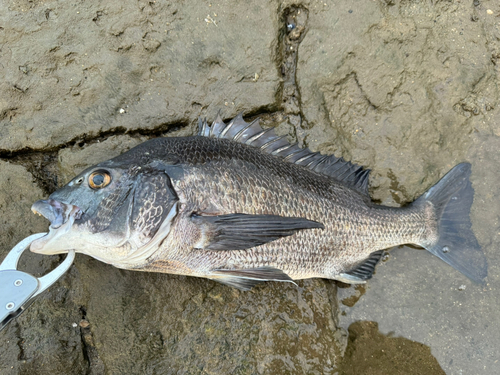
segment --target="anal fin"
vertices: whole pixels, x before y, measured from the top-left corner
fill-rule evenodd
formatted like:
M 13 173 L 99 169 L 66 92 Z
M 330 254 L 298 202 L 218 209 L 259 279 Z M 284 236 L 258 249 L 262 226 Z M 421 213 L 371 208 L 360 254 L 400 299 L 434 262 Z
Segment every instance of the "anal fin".
M 385 250 L 380 250 L 370 254 L 370 256 L 365 260 L 358 264 L 352 269 L 347 272 L 343 273 L 334 278 L 340 281 L 351 284 L 357 284 L 364 283 L 368 280 L 372 278 L 375 268 L 382 256 Z
M 213 270 L 209 278 L 219 282 L 241 290 L 249 290 L 259 283 L 270 281 L 290 282 L 295 284 L 289 276 L 281 270 L 271 267 L 264 267 L 245 269 L 219 269 Z

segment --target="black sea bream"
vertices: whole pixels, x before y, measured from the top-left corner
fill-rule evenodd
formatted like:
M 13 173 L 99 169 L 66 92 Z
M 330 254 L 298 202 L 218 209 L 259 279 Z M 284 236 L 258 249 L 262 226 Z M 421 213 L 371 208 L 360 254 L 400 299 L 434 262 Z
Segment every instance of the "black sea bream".
M 424 195 L 404 208 L 392 208 L 373 204 L 368 193 L 368 170 L 333 156 L 325 156 L 290 144 L 271 129 L 262 130 L 257 121 L 248 124 L 240 115 L 226 125 L 219 116 L 211 126 L 201 120 L 199 135 L 190 137 L 152 139 L 119 156 L 87 169 L 45 200 L 36 202 L 31 209 L 51 220 L 50 233 L 32 244 L 31 251 L 44 254 L 58 254 L 73 249 L 120 268 L 178 274 L 209 278 L 242 289 L 247 289 L 262 281 L 287 281 L 310 278 L 328 278 L 350 283 L 362 283 L 371 277 L 384 249 L 403 244 L 413 244 L 423 247 L 475 281 L 480 282 L 487 276 L 486 260 L 471 229 L 469 212 L 473 199 L 473 190 L 469 181 L 471 169 L 467 163 L 457 165 Z

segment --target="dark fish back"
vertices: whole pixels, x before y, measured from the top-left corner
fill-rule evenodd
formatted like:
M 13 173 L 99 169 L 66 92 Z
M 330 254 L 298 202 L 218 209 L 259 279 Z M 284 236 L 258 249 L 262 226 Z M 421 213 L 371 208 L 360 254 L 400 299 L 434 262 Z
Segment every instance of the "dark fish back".
M 344 182 L 314 171 L 304 166 L 290 163 L 278 157 L 263 152 L 257 148 L 244 144 L 221 138 L 210 138 L 199 136 L 193 137 L 167 138 L 152 139 L 138 146 L 130 151 L 111 160 L 112 162 L 122 164 L 148 165 L 156 160 L 160 160 L 166 164 L 179 165 L 187 168 L 212 164 L 228 163 L 237 166 L 235 161 L 239 161 L 259 170 L 259 174 L 268 174 L 288 181 L 292 184 L 312 192 L 327 199 L 334 199 L 338 201 L 354 201 L 366 204 L 370 203 L 369 197 L 352 189 Z

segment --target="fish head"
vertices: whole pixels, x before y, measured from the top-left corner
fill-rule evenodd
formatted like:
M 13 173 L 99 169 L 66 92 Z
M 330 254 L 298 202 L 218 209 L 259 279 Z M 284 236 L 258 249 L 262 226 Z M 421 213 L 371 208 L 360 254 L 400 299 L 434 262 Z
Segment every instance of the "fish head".
M 112 159 L 87 169 L 71 180 L 68 184 L 51 194 L 48 199 L 35 202 L 32 207 L 32 211 L 45 217 L 50 221 L 49 234 L 31 243 L 30 250 L 42 254 L 60 254 L 72 249 L 121 268 L 130 268 L 137 264 L 145 261 L 144 256 L 155 250 L 149 245 L 155 237 L 168 235 L 170 224 L 175 218 L 177 197 L 167 173 L 163 170 L 149 166 L 141 166 L 131 163 L 118 163 Z

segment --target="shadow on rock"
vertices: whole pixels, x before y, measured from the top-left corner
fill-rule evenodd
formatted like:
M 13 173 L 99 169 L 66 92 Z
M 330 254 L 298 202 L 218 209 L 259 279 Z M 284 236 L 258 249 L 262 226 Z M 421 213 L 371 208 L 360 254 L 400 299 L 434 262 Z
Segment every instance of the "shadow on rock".
M 429 346 L 400 337 L 391 337 L 391 335 L 383 335 L 378 329 L 378 323 L 369 321 L 359 321 L 350 325 L 349 329 L 349 338 L 348 345 L 345 352 L 343 363 L 339 367 L 339 375 L 346 375 L 363 374 L 367 375 L 392 374 L 417 375 L 417 374 L 440 375 L 445 374 L 435 357 L 432 355 Z

